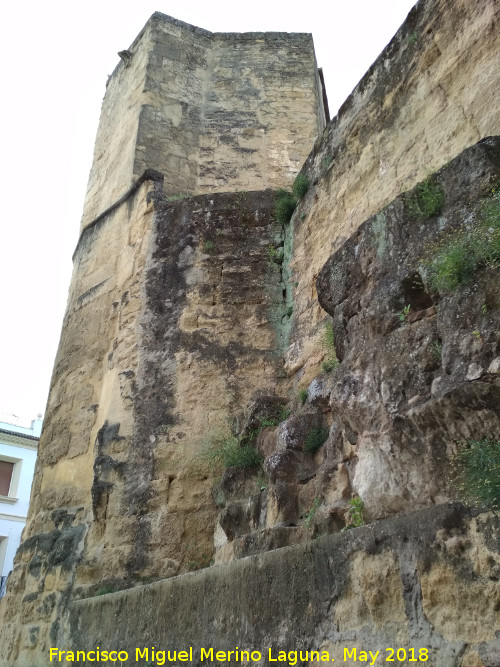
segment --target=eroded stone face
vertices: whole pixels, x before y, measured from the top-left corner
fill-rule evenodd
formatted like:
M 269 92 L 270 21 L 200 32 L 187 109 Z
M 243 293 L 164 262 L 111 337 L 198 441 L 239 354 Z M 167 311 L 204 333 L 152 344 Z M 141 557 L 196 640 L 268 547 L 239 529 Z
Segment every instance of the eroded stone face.
M 400 194 L 482 137 L 499 132 L 498 115 L 490 93 L 498 87 L 496 3 L 437 3 L 423 0 L 355 91 L 305 163 L 311 185 L 286 231 L 273 225 L 271 193 L 212 194 L 218 191 L 289 184 L 323 124 L 310 37 L 248 35 L 235 58 L 235 35 L 213 35 L 155 14 L 111 78 L 103 108 L 68 307 L 55 366 L 28 524 L 1 610 L 0 663 L 44 666 L 48 646 L 67 641 L 91 649 L 107 633 L 131 650 L 147 641 L 236 644 L 247 642 L 263 649 L 325 647 L 340 661 L 345 646 L 377 650 L 394 643 L 430 646 L 435 664 L 493 667 L 498 656 L 497 520 L 448 506 L 328 537 L 363 520 L 349 503 L 357 492 L 363 500 L 365 522 L 448 500 L 446 471 L 454 440 L 487 435 L 498 438 L 499 284 L 495 270 L 483 267 L 469 284 L 448 295 L 429 291 L 420 262 L 423 241 L 475 220 L 478 202 L 498 175 L 498 144 L 491 140 L 468 151 L 436 176 L 446 195 L 443 213 L 413 221 Z M 212 433 L 231 433 L 231 428 L 264 457 L 263 471 L 228 469 L 217 485 L 200 454 Z M 339 366 L 336 370 L 324 334 L 325 311 L 332 316 Z M 216 545 L 218 562 L 240 560 L 186 579 L 173 575 L 208 565 Z M 164 194 L 210 194 L 167 203 Z M 130 586 L 139 588 L 101 599 L 100 594 Z M 146 587 L 138 584 L 166 576 L 175 578 Z M 285 552 L 243 558 L 294 544 Z M 264 412 L 254 410 L 257 397 L 266 397 Z M 332 370 L 319 373 L 324 360 Z
M 458 444 L 469 439 L 497 438 L 500 431 L 498 372 L 500 285 L 496 266 L 478 266 L 473 278 L 450 291 L 431 289 L 425 272 L 427 253 L 443 238 L 477 226 L 500 173 L 498 138 L 491 138 L 465 151 L 434 177 L 445 201 L 439 214 L 414 217 L 411 204 L 420 188 L 405 194 L 364 223 L 325 265 L 316 281 L 319 301 L 332 318 L 332 329 L 338 366 L 315 377 L 303 394 L 294 396 L 287 406 L 291 413 L 283 422 L 257 432 L 254 444 L 264 457 L 265 480 L 260 489 L 260 519 L 254 525 L 251 539 L 228 522 L 230 504 L 241 505 L 250 486 L 235 487 L 225 498 L 225 528 L 230 542 L 234 539 L 233 553 L 255 553 L 260 531 L 280 530 L 281 539 L 288 534 L 289 544 L 357 524 L 351 499 L 358 495 L 364 507 L 357 521 L 369 521 L 448 501 L 457 494 L 450 483 L 450 462 Z M 325 359 L 332 355 L 324 326 L 321 332 Z
M 367 517 L 378 518 L 423 505 L 442 502 L 447 496 L 448 461 L 457 441 L 495 437 L 500 429 L 496 375 L 486 371 L 497 356 L 499 327 L 498 276 L 496 268 L 479 266 L 473 279 L 454 290 L 439 292 L 430 288 L 425 273 L 425 258 L 440 239 L 463 228 L 479 226 L 484 199 L 491 195 L 491 184 L 497 180 L 499 171 L 497 140 L 488 140 L 465 152 L 438 175 L 437 180 L 444 192 L 444 208 L 439 214 L 420 219 L 411 215 L 411 203 L 417 190 L 399 198 L 360 227 L 359 231 L 327 262 L 318 279 L 318 299 L 332 317 L 336 348 L 342 364 L 335 372 L 335 384 L 330 395 L 330 409 L 343 426 L 356 432 L 357 463 L 352 481 L 354 490 L 364 499 Z
M 207 566 L 213 556 L 213 532 L 218 510 L 211 495 L 215 473 L 203 455 L 214 433 L 230 431 L 232 420 L 259 389 L 279 395 L 285 379 L 279 377 L 279 329 L 275 324 L 286 316 L 280 267 L 269 259 L 269 247 L 282 245 L 282 228 L 272 220 L 273 192 L 205 196 L 169 203 L 154 182 L 147 181 L 116 213 L 85 232 L 75 255 L 75 275 L 54 375 L 45 434 L 41 440 L 31 516 L 10 582 L 5 621 L 6 655 L 31 665 L 58 636 L 70 597 L 90 596 Z M 28 622 L 38 618 L 38 632 L 29 634 Z
M 308 363 L 322 351 L 316 328 L 325 317 L 317 301 L 316 278 L 329 257 L 341 247 L 367 219 L 390 204 L 402 192 L 408 190 L 482 138 L 500 134 L 500 118 L 496 104 L 491 102 L 491 91 L 499 88 L 500 84 L 496 55 L 499 51 L 498 8 L 493 0 L 476 3 L 465 0 L 438 3 L 431 0 L 416 3 L 407 20 L 340 109 L 307 159 L 304 170 L 314 187 L 310 189 L 294 218 L 294 250 L 291 268 L 296 286 L 294 292 L 294 320 L 288 370 L 306 387 L 318 372 L 321 362 Z M 378 241 L 381 249 L 385 241 L 382 236 Z
M 462 507 L 446 505 L 383 521 L 339 535 L 328 535 L 313 542 L 237 560 L 215 568 L 109 596 L 76 602 L 72 605 L 66 642 L 90 649 L 100 637 L 113 636 L 127 652 L 142 644 L 144 633 L 153 638 L 156 646 L 174 649 L 174 645 L 193 646 L 193 664 L 201 666 L 200 647 L 214 646 L 222 650 L 246 647 L 262 652 L 261 665 L 269 665 L 269 647 L 276 658 L 278 651 L 325 650 L 334 661 L 350 663 L 343 650 L 357 648 L 359 661 L 359 650 L 378 655 L 374 664 L 386 664 L 387 648 L 400 649 L 400 664 L 413 666 L 421 648 L 425 664 L 458 667 L 465 665 L 494 666 L 498 658 L 498 621 L 497 596 L 493 589 L 498 561 L 498 517 L 492 513 L 474 516 Z M 130 608 L 141 606 L 140 624 L 131 617 Z M 467 613 L 453 595 L 463 592 Z M 306 664 L 324 664 L 305 658 Z M 274 546 L 280 546 L 276 533 Z M 457 540 L 465 546 L 457 549 Z

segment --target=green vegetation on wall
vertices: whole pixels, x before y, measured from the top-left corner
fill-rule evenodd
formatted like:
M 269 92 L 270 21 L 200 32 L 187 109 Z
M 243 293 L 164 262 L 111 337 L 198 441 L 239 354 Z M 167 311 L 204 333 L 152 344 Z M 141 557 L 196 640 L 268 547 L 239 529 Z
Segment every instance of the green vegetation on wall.
M 489 507 L 500 508 L 500 440 L 490 439 L 474 440 L 470 439 L 459 450 L 452 460 L 452 482 L 462 499 L 469 502 L 483 504 Z
M 299 201 L 304 197 L 308 190 L 309 186 L 309 180 L 305 174 L 299 174 L 296 178 L 292 187 L 292 192 L 284 189 L 277 190 L 277 197 L 274 211 L 276 220 L 282 224 L 287 224 L 290 220 Z
M 309 528 L 315 516 L 317 511 L 321 504 L 321 498 L 315 497 L 311 505 L 304 518 L 304 524 Z
M 265 428 L 275 428 L 289 417 L 291 411 L 284 405 L 280 405 L 274 415 L 263 417 L 260 420 L 257 426 L 248 431 L 246 435 L 242 437 L 241 444 L 248 446 L 251 446 L 255 441 L 260 432 Z
M 290 221 L 296 206 L 296 198 L 288 191 L 280 188 L 277 192 L 277 197 L 274 212 L 276 220 L 281 224 L 286 224 Z
M 279 235 L 282 246 L 277 240 L 268 247 L 270 277 L 269 282 L 269 288 L 271 299 L 271 306 L 269 314 L 269 318 L 273 325 L 276 334 L 277 348 L 282 355 L 288 347 L 291 333 L 294 298 L 293 292 L 294 286 L 290 264 L 293 248 L 294 226 L 290 219 L 293 212 L 281 219 L 277 208 L 275 208 L 275 217 L 279 225 Z M 281 201 L 278 197 L 277 204 L 278 208 L 280 200 L 284 209 L 286 208 L 286 197 Z M 293 206 L 295 208 L 295 198 Z M 291 193 L 287 194 L 292 197 Z
M 463 283 L 469 281 L 480 267 L 492 265 L 500 261 L 500 191 L 494 193 L 492 197 L 482 202 L 478 212 L 478 217 L 474 224 L 462 230 L 454 230 L 443 237 L 435 244 L 429 248 L 423 261 L 427 282 L 432 289 L 447 292 L 451 291 Z
M 417 186 L 412 195 L 407 197 L 406 201 L 406 205 L 409 216 L 416 219 L 423 220 L 441 213 L 444 203 L 444 191 L 440 184 L 433 180 L 431 176 Z
M 349 507 L 350 527 L 352 528 L 359 527 L 364 525 L 364 516 L 363 518 L 364 503 L 362 499 L 358 496 L 353 497 L 349 503 Z
M 325 427 L 315 426 L 310 429 L 307 435 L 305 443 L 303 449 L 305 453 L 313 454 L 321 447 L 328 437 L 329 433 L 329 429 Z
M 306 403 L 308 395 L 308 393 L 307 389 L 301 389 L 298 394 L 298 398 L 299 402 L 303 405 Z
M 327 352 L 326 357 L 322 364 L 322 370 L 325 372 L 330 372 L 339 366 L 339 361 L 336 354 L 335 346 L 335 342 L 332 321 L 327 321 L 325 325 L 324 336 L 324 344 Z
M 203 457 L 208 461 L 210 466 L 215 469 L 234 467 L 239 468 L 254 468 L 262 463 L 262 457 L 253 447 L 246 443 L 242 445 L 237 437 L 233 435 L 225 433 L 217 433 L 210 436 L 208 443 L 204 449 L 203 453 Z
M 303 198 L 307 192 L 309 188 L 309 179 L 305 174 L 301 173 L 297 175 L 297 176 L 292 187 L 292 191 L 297 201 Z

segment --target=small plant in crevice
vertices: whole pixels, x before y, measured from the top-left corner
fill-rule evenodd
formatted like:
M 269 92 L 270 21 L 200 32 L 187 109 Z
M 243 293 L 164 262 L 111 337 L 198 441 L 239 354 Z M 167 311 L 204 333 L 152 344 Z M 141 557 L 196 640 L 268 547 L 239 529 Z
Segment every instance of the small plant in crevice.
M 299 402 L 303 405 L 306 403 L 308 395 L 308 393 L 307 389 L 301 389 L 298 394 L 298 398 Z
M 259 428 L 261 429 L 266 427 L 270 427 L 274 428 L 278 425 L 279 421 L 277 418 L 268 417 L 264 417 L 260 420 L 260 424 Z
M 337 357 L 335 347 L 335 338 L 333 330 L 333 326 L 331 321 L 327 321 L 325 325 L 323 342 L 327 352 L 326 357 L 322 364 L 322 370 L 325 372 L 330 372 L 338 367 L 340 362 Z
M 256 450 L 247 443 L 242 444 L 236 436 L 225 433 L 219 433 L 211 436 L 202 454 L 203 457 L 214 470 L 232 467 L 248 469 L 256 467 L 262 463 L 263 458 Z
M 349 518 L 350 524 L 346 528 L 352 528 L 359 527 L 364 525 L 364 516 L 363 518 L 364 503 L 359 496 L 356 496 L 349 501 Z
M 291 413 L 291 410 L 286 406 L 285 405 L 281 405 L 278 409 L 278 419 L 279 423 L 280 423 L 287 420 Z
M 304 518 L 304 524 L 309 528 L 312 522 L 317 511 L 321 504 L 321 498 L 315 497 L 311 505 Z
M 280 188 L 277 192 L 277 196 L 274 209 L 274 216 L 277 221 L 282 224 L 287 224 L 290 220 L 296 207 L 297 201 L 291 192 Z
M 256 480 L 256 484 L 258 492 L 265 490 L 267 487 L 267 481 L 263 473 L 261 472 L 260 472 Z
M 338 360 L 330 359 L 326 359 L 322 364 L 322 371 L 328 373 L 336 369 L 339 365 L 339 364 Z
M 403 311 L 398 314 L 398 320 L 402 322 L 406 321 L 407 318 L 410 312 L 411 308 L 410 304 L 407 304 L 403 309 Z
M 303 447 L 303 451 L 312 455 L 322 446 L 327 439 L 329 434 L 329 428 L 319 426 L 315 426 L 310 429 L 308 433 Z
M 331 321 L 327 321 L 325 325 L 324 335 L 325 345 L 329 351 L 335 351 L 335 344 L 334 337 L 333 326 Z
M 412 33 L 408 35 L 406 39 L 407 39 L 408 44 L 413 44 L 419 41 L 420 35 L 418 32 L 412 32 Z
M 444 191 L 441 185 L 435 181 L 430 176 L 425 180 L 417 185 L 412 195 L 408 195 L 406 199 L 406 206 L 408 213 L 411 218 L 417 219 L 422 221 L 426 219 L 441 213 L 444 203 Z
M 282 264 L 284 257 L 284 251 L 283 247 L 276 248 L 272 245 L 268 245 L 268 253 L 269 259 L 277 264 Z
M 105 587 L 98 589 L 94 594 L 95 597 L 105 595 L 112 593 L 117 592 L 118 588 L 111 586 L 105 586 Z
M 460 447 L 451 461 L 451 474 L 450 481 L 463 501 L 495 509 L 500 508 L 500 439 L 495 439 L 486 438 L 479 440 L 470 439 Z
M 214 247 L 214 242 L 210 240 L 208 240 L 204 242 L 203 249 L 206 253 L 207 252 L 211 251 Z
M 304 196 L 308 190 L 309 186 L 309 180 L 305 174 L 299 174 L 294 181 L 291 192 L 285 189 L 278 189 L 276 192 L 276 200 L 274 210 L 275 219 L 282 224 L 287 224 L 290 220 L 298 203 Z
M 189 544 L 186 550 L 186 564 L 190 571 L 198 570 L 206 568 L 213 564 L 211 554 L 203 549 L 201 546 Z
M 431 351 L 432 355 L 436 360 L 441 361 L 442 357 L 443 346 L 441 341 L 439 340 L 434 340 L 431 345 Z
M 275 428 L 289 417 L 291 410 L 285 405 L 280 405 L 273 416 L 265 416 L 260 419 L 258 425 L 250 430 L 243 438 L 243 444 L 250 446 L 255 441 L 257 437 L 264 428 Z
M 309 188 L 309 180 L 307 176 L 303 173 L 299 173 L 296 178 L 293 184 L 292 189 L 293 194 L 297 201 L 303 198 L 307 192 Z

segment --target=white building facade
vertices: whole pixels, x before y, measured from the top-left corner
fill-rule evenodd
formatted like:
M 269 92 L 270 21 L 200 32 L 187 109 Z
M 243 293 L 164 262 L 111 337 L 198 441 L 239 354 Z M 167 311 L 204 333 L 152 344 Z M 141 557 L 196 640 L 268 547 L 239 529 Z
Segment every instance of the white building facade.
M 42 419 L 36 419 L 31 422 L 30 428 L 20 426 L 0 421 L 0 598 L 4 594 L 7 577 L 13 566 L 13 562 L 16 551 L 21 541 L 21 534 L 26 522 L 40 434 L 42 423 Z

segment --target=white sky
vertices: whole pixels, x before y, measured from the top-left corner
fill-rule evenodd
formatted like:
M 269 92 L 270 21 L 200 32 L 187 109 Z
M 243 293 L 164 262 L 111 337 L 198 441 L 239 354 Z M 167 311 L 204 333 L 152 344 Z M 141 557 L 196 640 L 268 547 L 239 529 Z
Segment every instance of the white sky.
M 107 78 L 119 60 L 117 52 L 128 47 L 154 10 L 214 32 L 277 31 L 313 33 L 318 63 L 323 68 L 332 117 L 401 24 L 416 0 L 347 0 L 311 1 L 252 0 L 243 3 L 224 0 L 90 0 L 78 3 L 73 0 L 32 0 L 22 3 L 5 0 L 0 11 L 2 29 L 0 48 L 2 99 L 0 110 L 3 161 L 0 176 L 1 199 L 0 292 L 0 412 L 4 421 L 14 421 L 13 414 L 27 421 L 44 412 L 54 358 L 57 348 L 71 274 L 71 255 L 75 247 L 102 99 Z

